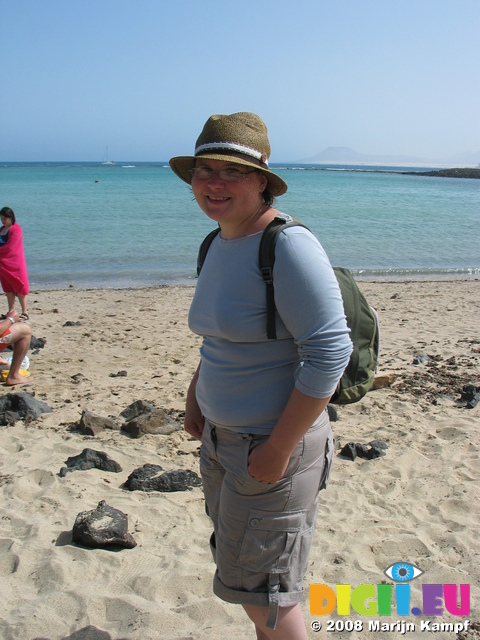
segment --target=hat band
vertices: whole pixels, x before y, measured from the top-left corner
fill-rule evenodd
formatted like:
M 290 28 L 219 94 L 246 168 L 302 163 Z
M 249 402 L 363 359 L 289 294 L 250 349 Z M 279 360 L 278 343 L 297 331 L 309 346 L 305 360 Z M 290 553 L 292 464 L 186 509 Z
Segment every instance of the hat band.
M 221 150 L 227 155 L 240 155 L 247 156 L 249 160 L 253 159 L 256 160 L 258 165 L 265 168 L 268 168 L 268 159 L 266 155 L 252 148 L 233 143 L 223 142 L 216 143 L 208 143 L 200 145 L 195 149 L 195 156 L 214 150 Z

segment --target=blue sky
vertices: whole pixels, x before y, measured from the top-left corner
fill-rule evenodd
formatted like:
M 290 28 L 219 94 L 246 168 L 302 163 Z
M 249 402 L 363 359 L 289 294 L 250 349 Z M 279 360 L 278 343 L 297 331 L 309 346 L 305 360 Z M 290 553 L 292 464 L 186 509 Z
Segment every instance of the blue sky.
M 0 87 L 0 161 L 100 161 L 108 144 L 110 160 L 163 161 L 176 154 L 192 154 L 195 141 L 208 115 L 246 110 L 257 112 L 268 125 L 273 162 L 293 161 L 313 155 L 330 146 L 346 146 L 363 153 L 414 155 L 429 158 L 446 158 L 458 153 L 480 151 L 480 0 L 113 0 L 0 0 Z

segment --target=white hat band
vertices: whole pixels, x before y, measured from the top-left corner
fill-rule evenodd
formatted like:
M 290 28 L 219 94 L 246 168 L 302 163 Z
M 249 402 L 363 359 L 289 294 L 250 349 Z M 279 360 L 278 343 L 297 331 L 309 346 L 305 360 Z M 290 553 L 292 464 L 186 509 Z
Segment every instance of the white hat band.
M 212 150 L 216 150 L 221 149 L 238 152 L 252 157 L 266 165 L 268 168 L 268 159 L 260 152 L 248 147 L 234 143 L 222 142 L 216 143 L 208 143 L 198 146 L 195 150 L 195 155 L 201 152 Z

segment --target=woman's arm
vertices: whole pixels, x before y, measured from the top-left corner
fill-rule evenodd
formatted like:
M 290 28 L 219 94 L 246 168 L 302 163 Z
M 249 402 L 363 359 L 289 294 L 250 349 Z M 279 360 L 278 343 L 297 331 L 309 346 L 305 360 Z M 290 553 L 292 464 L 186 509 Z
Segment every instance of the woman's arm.
M 276 482 L 285 473 L 291 454 L 302 437 L 326 407 L 349 359 L 352 347 L 345 318 L 342 299 L 336 278 L 324 250 L 311 233 L 299 227 L 294 227 L 279 235 L 276 247 L 276 257 L 274 275 L 276 308 L 286 328 L 294 339 L 302 365 L 295 382 L 295 386 L 281 415 L 268 440 L 252 450 L 249 460 L 249 473 L 260 482 Z
M 327 406 L 330 398 L 316 398 L 309 396 L 294 388 L 287 404 L 268 440 L 253 449 L 249 457 L 249 474 L 259 482 L 268 483 L 275 483 L 282 477 L 286 470 L 292 453 L 299 441 L 308 430 L 316 419 Z
M 204 418 L 202 414 L 196 398 L 196 388 L 198 380 L 201 363 L 201 360 L 190 384 L 187 393 L 186 407 L 185 414 L 184 427 L 186 431 L 196 439 L 200 439 L 203 432 L 204 424 Z

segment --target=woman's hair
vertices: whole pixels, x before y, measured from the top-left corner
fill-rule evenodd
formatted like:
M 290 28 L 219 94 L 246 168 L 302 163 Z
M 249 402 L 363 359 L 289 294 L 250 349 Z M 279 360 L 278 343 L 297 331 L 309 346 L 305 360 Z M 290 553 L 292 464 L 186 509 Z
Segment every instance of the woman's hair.
M 10 218 L 11 219 L 13 224 L 15 224 L 16 220 L 15 219 L 15 215 L 12 209 L 8 207 L 3 207 L 0 211 L 0 217 Z
M 262 198 L 264 203 L 269 206 L 273 206 L 275 199 L 274 195 L 271 192 L 269 185 L 267 184 L 264 190 L 263 189 Z

